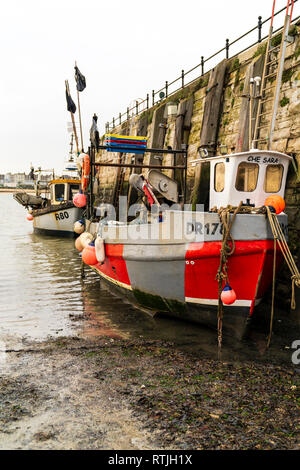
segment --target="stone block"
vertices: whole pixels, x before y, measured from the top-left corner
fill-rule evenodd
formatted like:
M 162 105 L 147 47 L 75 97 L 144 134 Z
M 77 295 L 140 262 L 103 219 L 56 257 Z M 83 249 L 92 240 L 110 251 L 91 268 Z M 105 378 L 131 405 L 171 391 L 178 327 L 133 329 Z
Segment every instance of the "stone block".
M 272 148 L 272 150 L 284 153 L 287 151 L 287 145 L 288 139 L 280 139 L 282 140 L 273 141 Z
M 289 113 L 292 117 L 293 114 L 300 113 L 300 100 L 290 104 L 289 107 Z M 300 122 L 299 123 L 299 128 L 300 126 Z M 299 120 L 300 121 L 300 117 Z

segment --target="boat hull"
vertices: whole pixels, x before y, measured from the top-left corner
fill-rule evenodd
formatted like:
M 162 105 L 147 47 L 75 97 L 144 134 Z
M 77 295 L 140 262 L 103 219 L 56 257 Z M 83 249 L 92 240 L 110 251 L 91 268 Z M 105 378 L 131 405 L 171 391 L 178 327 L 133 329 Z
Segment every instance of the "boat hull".
M 154 312 L 163 312 L 181 319 L 201 323 L 216 329 L 219 291 L 216 275 L 220 264 L 221 238 L 222 229 L 203 234 L 202 241 L 195 241 L 167 239 L 162 235 L 159 239 L 134 241 L 123 237 L 121 228 L 114 237 L 105 239 L 105 260 L 103 264 L 98 263 L 93 267 L 115 292 L 124 296 L 132 303 Z M 272 234 L 269 230 L 267 219 L 263 216 L 237 216 L 234 228 L 235 247 L 233 255 L 228 258 L 228 279 L 231 286 L 236 291 L 237 299 L 233 305 L 229 306 L 224 305 L 224 330 L 240 338 L 246 333 L 256 305 L 262 300 L 272 281 L 274 242 Z M 207 214 L 202 227 L 208 226 L 207 220 L 215 227 L 216 214 Z M 280 222 L 284 231 L 287 232 L 287 216 L 281 215 Z M 276 269 L 281 265 L 281 254 L 277 250 Z M 123 243 L 118 243 L 122 238 Z
M 45 235 L 68 237 L 75 237 L 76 235 L 73 228 L 75 222 L 81 218 L 82 214 L 82 209 L 76 208 L 78 207 L 71 206 L 54 208 L 52 206 L 51 210 L 34 211 L 33 214 L 34 218 L 33 223 L 34 232 Z
M 167 253 L 169 259 L 173 250 L 173 259 L 146 261 L 142 259 L 136 260 L 128 259 L 124 253 L 124 245 L 106 245 L 106 259 L 103 265 L 98 264 L 93 267 L 114 292 L 126 298 L 132 303 L 145 309 L 156 312 L 161 312 L 178 318 L 203 324 L 216 329 L 217 323 L 218 297 L 218 283 L 216 275 L 219 264 L 220 242 L 208 242 L 200 246 L 196 244 L 174 248 Z M 254 311 L 255 306 L 259 303 L 270 285 L 272 277 L 273 261 L 273 242 L 269 240 L 251 242 L 236 242 L 235 254 L 228 260 L 228 270 L 230 282 L 237 295 L 237 299 L 233 306 L 224 306 L 224 329 L 240 338 L 245 335 Z M 281 261 L 280 254 L 277 254 L 277 268 Z

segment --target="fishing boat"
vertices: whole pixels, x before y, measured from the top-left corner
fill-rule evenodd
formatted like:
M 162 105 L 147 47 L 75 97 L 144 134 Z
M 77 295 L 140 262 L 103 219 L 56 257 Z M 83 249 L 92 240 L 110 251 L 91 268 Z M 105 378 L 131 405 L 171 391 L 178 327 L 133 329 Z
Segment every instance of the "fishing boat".
M 34 180 L 35 194 L 23 192 L 18 192 L 13 195 L 14 199 L 28 210 L 27 219 L 33 222 L 33 226 L 34 232 L 42 234 L 58 236 L 74 237 L 74 223 L 82 217 L 83 209 L 76 207 L 73 202 L 74 196 L 79 193 L 81 181 L 79 177 L 76 165 L 73 161 L 73 156 L 71 155 L 65 167 L 63 174 L 59 177 L 55 176 L 54 170 L 43 170 L 40 168 L 35 171 L 31 169 Z
M 288 43 L 292 9 L 287 8 L 279 55 L 275 61 L 272 56 L 274 2 L 272 20 L 268 39 L 262 76 L 251 78 L 247 95 L 249 115 L 249 134 L 248 151 L 214 154 L 211 149 L 200 148 L 200 158 L 188 163 L 194 165 L 208 165 L 210 169 L 209 196 L 208 210 L 199 204 L 194 210 L 186 204 L 188 159 L 187 145 L 176 151 L 170 148 L 147 148 L 147 138 L 109 134 L 105 136 L 104 145 L 98 146 L 97 150 L 127 154 L 152 154 L 162 163 L 162 155 L 171 155 L 174 165 L 144 164 L 139 157 L 110 162 L 106 159 L 95 160 L 95 148 L 92 144 L 86 157 L 90 161 L 89 188 L 94 186 L 96 168 L 140 169 L 141 174 L 131 174 L 129 183 L 142 198 L 142 203 L 128 208 L 129 202 L 117 198 L 119 217 L 117 221 L 115 208 L 107 204 L 97 206 L 93 191 L 87 191 L 87 216 L 85 230 L 76 241 L 76 246 L 82 253 L 83 262 L 92 267 L 113 290 L 144 309 L 154 312 L 159 312 L 217 327 L 221 339 L 222 327 L 240 338 L 244 335 L 258 305 L 273 282 L 273 294 L 275 277 L 284 256 L 291 271 L 293 287 L 300 287 L 300 275 L 287 245 L 288 225 L 284 199 L 288 169 L 292 156 L 271 149 L 281 88 L 285 51 Z M 183 171 L 183 194 L 179 195 L 176 183 L 165 174 L 163 170 Z M 271 72 L 276 78 L 272 97 L 266 98 L 266 85 Z M 267 132 L 263 133 L 263 118 L 270 115 Z M 272 101 L 272 113 L 265 106 L 265 101 Z M 185 164 L 176 165 L 179 160 Z M 118 186 L 117 197 L 121 193 Z M 274 312 L 274 294 L 272 306 Z
M 224 310 L 224 327 L 239 336 L 244 334 L 255 310 L 272 282 L 272 275 L 274 255 L 274 237 L 264 206 L 270 195 L 284 197 L 286 178 L 291 157 L 280 152 L 252 150 L 247 152 L 206 158 L 210 165 L 210 197 L 209 210 L 181 210 L 160 206 L 159 195 L 165 199 L 177 193 L 170 186 L 169 178 L 155 169 L 149 170 L 149 177 L 145 179 L 139 175 L 132 175 L 131 181 L 144 192 L 146 203 L 143 217 L 139 216 L 128 223 L 112 220 L 105 217 L 97 222 L 86 220 L 86 232 L 91 235 L 87 242 L 94 240 L 95 247 L 86 244 L 82 256 L 83 260 L 92 267 L 113 290 L 144 309 L 166 314 L 216 327 L 220 297 L 220 285 L 218 275 L 224 238 L 224 221 L 221 208 L 228 208 L 228 221 L 233 223 L 230 232 L 230 246 L 233 252 L 228 258 L 226 273 L 221 283 L 223 292 L 226 282 L 230 285 L 229 291 L 234 290 L 236 298 L 231 305 L 222 302 Z M 288 226 L 287 215 L 282 211 L 277 217 L 283 233 L 287 235 Z M 276 270 L 280 265 L 282 256 L 279 249 L 276 254 Z M 157 214 L 148 209 L 155 198 Z M 154 152 L 167 152 L 162 148 Z M 106 164 L 94 163 L 94 167 Z M 155 171 L 155 178 L 150 174 Z

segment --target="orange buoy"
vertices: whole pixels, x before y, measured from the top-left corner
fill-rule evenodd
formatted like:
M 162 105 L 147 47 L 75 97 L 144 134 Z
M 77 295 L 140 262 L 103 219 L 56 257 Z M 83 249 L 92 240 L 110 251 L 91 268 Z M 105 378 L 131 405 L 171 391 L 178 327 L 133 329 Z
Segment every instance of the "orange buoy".
M 277 215 L 284 211 L 285 207 L 285 202 L 283 198 L 279 195 L 270 195 L 265 201 L 265 206 L 269 206 L 273 207 Z
M 92 266 L 97 264 L 98 262 L 96 255 L 96 251 L 95 248 L 94 243 L 91 243 L 84 248 L 82 252 L 82 260 L 85 264 L 90 265 Z
M 33 219 L 33 218 L 32 214 L 28 213 L 26 217 L 28 221 L 32 221 Z
M 85 154 L 83 158 L 82 172 L 81 185 L 83 191 L 86 191 L 88 185 L 90 168 L 90 164 L 89 155 Z
M 237 297 L 235 292 L 230 286 L 227 282 L 221 294 L 221 299 L 224 305 L 229 305 L 233 304 L 236 300 Z
M 73 199 L 73 203 L 76 207 L 81 208 L 85 206 L 86 206 L 87 198 L 85 197 L 87 196 L 82 193 L 79 193 L 75 195 Z

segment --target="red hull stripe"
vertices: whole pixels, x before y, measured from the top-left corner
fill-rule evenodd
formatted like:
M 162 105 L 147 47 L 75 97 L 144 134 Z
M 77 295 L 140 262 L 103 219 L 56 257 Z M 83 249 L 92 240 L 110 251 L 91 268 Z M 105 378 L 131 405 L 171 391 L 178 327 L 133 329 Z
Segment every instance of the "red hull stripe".
M 233 306 L 249 306 L 251 313 L 256 304 L 266 291 L 270 284 L 272 278 L 273 240 L 264 240 L 262 241 L 235 241 L 235 253 L 228 260 L 228 277 L 230 285 L 235 291 L 237 295 L 237 300 Z M 194 243 L 189 245 L 186 254 L 185 285 L 185 291 L 186 301 L 191 301 L 197 303 L 210 304 L 214 304 L 218 298 L 218 283 L 216 276 L 220 261 L 220 254 L 221 242 L 208 242 L 206 243 Z M 278 256 L 278 265 L 280 262 L 280 256 Z
M 125 260 L 123 258 L 123 253 L 124 245 L 120 244 L 116 245 L 110 244 L 105 244 L 105 261 L 102 265 L 98 264 L 93 267 L 105 278 L 115 284 L 127 288 L 131 288 L 130 282 L 128 274 Z

